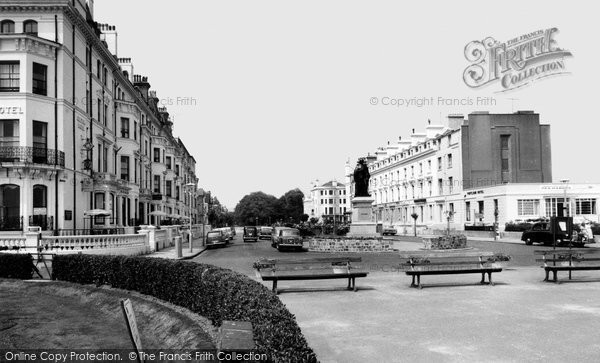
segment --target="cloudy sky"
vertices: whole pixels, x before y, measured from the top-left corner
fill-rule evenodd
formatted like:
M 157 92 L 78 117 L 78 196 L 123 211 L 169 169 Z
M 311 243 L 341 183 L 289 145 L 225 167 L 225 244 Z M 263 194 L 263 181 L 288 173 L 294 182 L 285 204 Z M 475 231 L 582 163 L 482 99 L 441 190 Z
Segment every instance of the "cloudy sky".
M 200 186 L 212 191 L 231 210 L 245 194 L 260 190 L 278 196 L 295 187 L 307 191 L 312 180 L 344 179 L 344 163 L 410 133 L 413 128 L 424 129 L 428 119 L 437 124 L 449 113 L 467 114 L 473 111 L 509 112 L 519 110 L 534 110 L 540 113 L 542 121 L 552 125 L 554 180 L 568 178 L 573 182 L 600 182 L 600 174 L 595 168 L 600 131 L 596 111 L 600 74 L 597 70 L 600 51 L 597 45 L 596 11 L 591 2 L 527 1 L 482 2 L 478 1 L 365 1 L 349 0 L 325 1 L 237 0 L 191 1 L 95 0 L 95 20 L 118 26 L 119 57 L 133 57 L 136 73 L 148 76 L 151 84 L 174 118 L 176 135 L 180 136 L 196 159 Z M 511 92 L 497 93 L 502 88 L 497 84 L 481 89 L 470 89 L 463 81 L 463 71 L 468 65 L 463 49 L 471 41 L 492 37 L 501 42 L 538 30 L 554 27 L 560 29 L 555 39 L 559 46 L 570 51 L 574 57 L 565 59 L 567 75 L 546 78 Z M 381 104 L 386 99 L 418 99 L 435 97 L 432 105 L 400 107 Z M 496 105 L 444 105 L 437 102 L 439 98 L 477 101 L 477 97 L 492 97 Z M 194 99 L 188 105 L 181 101 L 186 98 Z M 373 97 L 380 102 L 372 106 Z

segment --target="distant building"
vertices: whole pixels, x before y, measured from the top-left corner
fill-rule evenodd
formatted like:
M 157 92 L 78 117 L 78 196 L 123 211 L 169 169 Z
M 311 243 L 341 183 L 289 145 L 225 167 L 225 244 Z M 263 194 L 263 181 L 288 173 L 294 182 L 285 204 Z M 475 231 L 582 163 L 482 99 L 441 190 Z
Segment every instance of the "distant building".
M 350 203 L 345 184 L 333 180 L 323 184 L 316 180 L 312 185 L 310 192 L 304 199 L 304 213 L 308 214 L 310 218 L 315 218 L 332 221 L 341 222 L 347 221 Z
M 600 184 L 552 184 L 550 126 L 541 124 L 539 114 L 529 111 L 521 111 L 511 114 L 491 114 L 487 112 L 473 112 L 466 119 L 461 115 L 449 115 L 445 125 L 428 125 L 422 133 L 413 131 L 409 137 L 379 148 L 374 154 L 367 157 L 371 176 L 370 192 L 375 201 L 373 206 L 375 218 L 381 223 L 399 228 L 412 228 L 413 220 L 411 216 L 416 213 L 418 228 L 432 230 L 445 228 L 449 219 L 451 228 L 460 230 L 474 226 L 491 226 L 497 222 L 501 230 L 507 221 L 566 215 L 574 216 L 576 220 L 584 219 L 598 221 L 597 200 L 600 196 Z M 346 164 L 346 181 L 348 185 L 348 194 L 352 193 L 352 166 Z

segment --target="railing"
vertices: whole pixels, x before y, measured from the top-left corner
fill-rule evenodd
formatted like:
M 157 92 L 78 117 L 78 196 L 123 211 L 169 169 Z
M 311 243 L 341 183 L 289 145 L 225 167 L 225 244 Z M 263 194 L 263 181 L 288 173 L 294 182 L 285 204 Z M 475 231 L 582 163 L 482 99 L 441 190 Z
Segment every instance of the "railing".
M 15 237 L 4 237 L 0 238 L 0 251 L 17 251 L 25 248 L 25 244 L 26 238 L 24 237 L 17 236 Z
M 132 235 L 113 235 L 91 236 L 73 236 L 51 237 L 45 237 L 40 240 L 40 246 L 42 250 L 59 252 L 57 251 L 78 251 L 96 249 L 109 249 L 131 247 L 141 247 L 146 246 L 146 237 L 143 235 L 130 234 Z
M 125 229 L 118 227 L 114 227 L 110 228 L 74 229 L 62 229 L 58 231 L 57 236 L 69 236 L 102 235 L 121 235 L 125 234 Z
M 36 226 L 40 227 L 44 231 L 53 230 L 53 225 L 54 221 L 53 216 L 39 215 L 35 215 L 33 216 L 29 216 L 29 226 Z
M 23 218 L 24 217 L 21 216 L 17 217 L 0 217 L 0 231 L 22 231 L 23 229 Z
M 57 165 L 61 167 L 65 167 L 65 154 L 61 151 L 55 151 L 54 149 L 19 146 L 0 146 L 0 162 L 16 162 L 51 165 Z

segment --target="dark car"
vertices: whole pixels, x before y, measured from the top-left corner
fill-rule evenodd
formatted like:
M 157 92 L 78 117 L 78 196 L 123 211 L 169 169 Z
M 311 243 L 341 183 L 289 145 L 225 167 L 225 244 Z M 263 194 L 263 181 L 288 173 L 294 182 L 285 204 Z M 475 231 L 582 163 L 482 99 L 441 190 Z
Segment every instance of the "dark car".
M 280 251 L 284 249 L 291 249 L 302 250 L 303 246 L 303 240 L 298 229 L 292 228 L 279 227 L 274 230 L 273 237 L 272 245 Z
M 391 227 L 385 227 L 382 232 L 383 236 L 390 235 L 392 236 L 397 234 L 397 230 L 395 228 Z
M 243 241 L 245 242 L 250 240 L 254 241 L 258 241 L 258 231 L 257 227 L 251 226 L 245 226 L 243 230 Z
M 534 224 L 530 230 L 523 232 L 521 239 L 527 245 L 531 245 L 535 242 L 538 243 L 542 243 L 546 245 L 554 245 L 555 240 L 557 245 L 569 243 L 571 240 L 571 235 L 562 229 L 560 227 L 554 236 L 549 222 L 539 222 Z M 583 241 L 577 241 L 572 243 L 575 245 L 582 246 L 586 243 Z
M 260 227 L 259 234 L 259 239 L 265 239 L 269 240 L 272 239 L 272 235 L 273 229 L 272 227 L 268 227 L 262 226 L 264 227 Z
M 228 243 L 228 239 L 224 232 L 221 230 L 214 230 L 209 232 L 208 231 L 206 238 L 206 244 L 207 248 L 219 246 L 224 246 Z

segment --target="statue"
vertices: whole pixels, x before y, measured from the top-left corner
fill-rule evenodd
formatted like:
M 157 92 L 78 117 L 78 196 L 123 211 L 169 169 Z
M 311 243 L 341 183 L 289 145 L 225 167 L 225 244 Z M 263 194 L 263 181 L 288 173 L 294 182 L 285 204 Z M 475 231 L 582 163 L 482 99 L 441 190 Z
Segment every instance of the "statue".
M 355 197 L 371 197 L 368 191 L 369 187 L 369 183 L 370 175 L 367 164 L 364 158 L 359 159 L 353 175 L 354 176 L 355 190 Z

